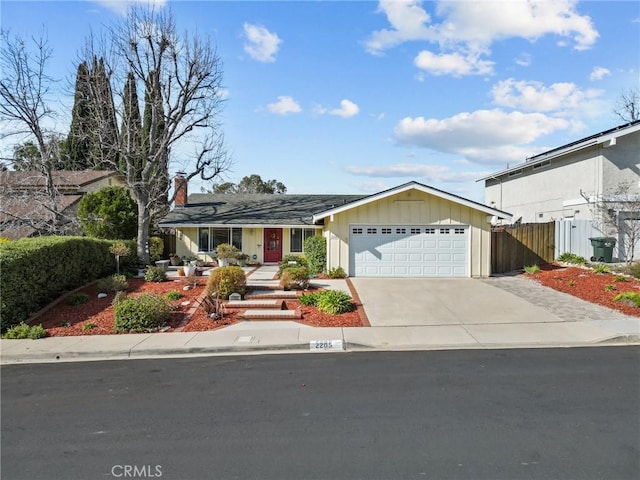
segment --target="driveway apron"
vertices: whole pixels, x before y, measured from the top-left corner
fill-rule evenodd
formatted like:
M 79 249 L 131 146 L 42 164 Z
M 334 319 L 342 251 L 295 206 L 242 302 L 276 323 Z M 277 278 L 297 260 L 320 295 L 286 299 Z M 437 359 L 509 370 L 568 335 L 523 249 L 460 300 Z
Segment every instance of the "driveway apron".
M 413 278 L 363 278 L 355 277 L 350 279 L 359 296 L 371 326 L 454 325 L 495 324 L 509 323 L 560 322 L 564 320 L 545 309 L 502 289 L 476 279 L 464 278 L 459 279 Z

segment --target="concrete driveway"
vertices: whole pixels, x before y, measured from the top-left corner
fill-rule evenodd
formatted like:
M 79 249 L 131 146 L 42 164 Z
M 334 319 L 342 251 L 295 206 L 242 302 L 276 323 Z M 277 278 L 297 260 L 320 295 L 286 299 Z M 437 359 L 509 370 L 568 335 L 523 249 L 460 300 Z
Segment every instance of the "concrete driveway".
M 358 293 L 371 326 L 457 325 L 545 322 L 560 322 L 564 321 L 546 309 L 535 305 L 514 294 L 477 279 L 463 278 L 459 279 L 413 278 L 355 278 L 349 278 Z

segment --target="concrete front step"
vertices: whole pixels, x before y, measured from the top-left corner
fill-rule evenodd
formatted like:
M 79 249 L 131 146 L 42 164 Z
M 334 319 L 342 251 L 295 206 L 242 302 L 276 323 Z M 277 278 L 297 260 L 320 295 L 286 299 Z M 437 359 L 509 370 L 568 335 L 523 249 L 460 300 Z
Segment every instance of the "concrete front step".
M 283 320 L 302 319 L 302 313 L 300 309 L 292 310 L 257 309 L 246 310 L 242 316 L 245 320 Z
M 245 300 L 266 299 L 295 299 L 298 297 L 298 293 L 295 291 L 273 290 L 255 290 L 250 294 L 245 295 Z
M 281 310 L 285 308 L 285 304 L 284 300 L 280 299 L 257 299 L 251 300 L 230 301 L 224 304 L 226 308 L 238 309 L 242 308 L 247 309 L 279 309 Z

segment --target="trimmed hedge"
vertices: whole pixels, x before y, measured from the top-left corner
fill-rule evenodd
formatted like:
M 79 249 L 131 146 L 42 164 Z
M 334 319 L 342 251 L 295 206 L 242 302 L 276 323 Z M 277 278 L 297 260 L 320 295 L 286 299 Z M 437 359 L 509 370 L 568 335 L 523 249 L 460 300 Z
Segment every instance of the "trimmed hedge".
M 0 304 L 0 329 L 4 332 L 10 327 L 18 324 L 62 294 L 102 277 L 115 273 L 115 256 L 108 251 L 113 241 L 82 237 L 71 237 L 50 236 L 46 237 L 26 238 L 15 241 L 0 243 L 0 291 L 2 292 Z
M 209 278 L 207 281 L 206 294 L 209 295 L 215 292 L 223 299 L 228 299 L 231 293 L 237 293 L 244 295 L 246 288 L 246 275 L 240 266 L 226 266 L 224 267 L 219 267 L 211 271 Z
M 305 258 L 306 256 L 308 270 L 311 275 L 315 275 L 323 272 L 326 268 L 327 247 L 325 238 L 320 235 L 315 235 L 305 239 L 304 244 Z

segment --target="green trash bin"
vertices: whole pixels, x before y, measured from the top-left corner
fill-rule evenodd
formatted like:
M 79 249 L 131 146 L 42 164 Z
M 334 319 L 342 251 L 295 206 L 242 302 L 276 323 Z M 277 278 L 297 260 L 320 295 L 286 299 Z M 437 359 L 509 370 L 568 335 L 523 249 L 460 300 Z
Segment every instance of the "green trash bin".
M 612 262 L 613 254 L 613 250 L 616 243 L 616 239 L 612 237 L 595 237 L 589 239 L 593 248 L 593 256 L 589 259 L 592 261 L 596 261 L 610 263 Z

